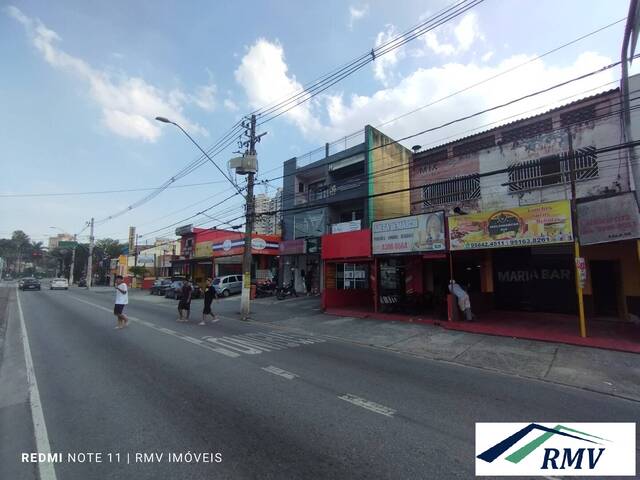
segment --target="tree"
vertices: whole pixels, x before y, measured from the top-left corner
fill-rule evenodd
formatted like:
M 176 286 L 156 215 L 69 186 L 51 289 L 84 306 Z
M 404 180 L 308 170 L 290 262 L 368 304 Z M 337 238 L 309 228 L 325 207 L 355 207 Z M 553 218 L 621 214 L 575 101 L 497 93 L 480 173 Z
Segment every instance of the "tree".
M 110 258 L 117 258 L 123 253 L 125 249 L 125 245 L 121 243 L 117 240 L 109 238 L 96 240 L 94 252 L 96 250 L 101 253 L 103 258 L 109 257 Z
M 31 244 L 29 236 L 22 230 L 17 230 L 12 233 L 11 239 L 16 253 L 15 257 L 17 261 L 16 269 L 20 274 L 21 268 L 22 258 L 29 254 L 30 246 Z
M 133 266 L 128 269 L 130 273 L 134 275 L 134 277 L 141 278 L 143 278 L 146 273 L 147 273 L 147 269 L 143 266 Z

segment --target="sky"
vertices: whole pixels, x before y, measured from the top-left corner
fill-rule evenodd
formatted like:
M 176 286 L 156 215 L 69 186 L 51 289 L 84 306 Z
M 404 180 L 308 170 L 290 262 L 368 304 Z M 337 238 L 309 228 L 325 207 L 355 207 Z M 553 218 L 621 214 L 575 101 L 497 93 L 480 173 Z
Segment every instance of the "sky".
M 206 163 L 146 203 L 116 217 L 200 156 L 194 145 L 176 127 L 153 121 L 160 114 L 178 123 L 207 150 L 247 114 L 278 102 L 310 83 L 433 16 L 452 2 L 407 0 L 298 2 L 294 0 L 230 2 L 186 1 L 131 1 L 89 2 L 79 1 L 31 1 L 0 3 L 0 106 L 0 239 L 19 228 L 40 242 L 61 231 L 81 234 L 80 240 L 87 240 L 86 221 L 96 218 L 96 237 L 126 240 L 129 226 L 135 226 L 143 243 L 170 236 L 177 225 L 227 226 L 242 224 L 242 200 L 238 194 L 201 215 L 193 215 L 229 197 L 234 189 L 212 164 Z M 283 162 L 360 131 L 369 123 L 397 139 L 500 104 L 603 67 L 619 60 L 624 21 L 543 57 L 535 57 L 626 17 L 628 1 L 568 0 L 486 0 L 461 15 L 390 52 L 305 103 L 262 125 L 258 132 L 267 132 L 258 146 L 259 169 L 255 193 L 273 194 L 280 183 Z M 427 148 L 615 87 L 621 70 L 617 67 L 563 87 L 403 142 Z M 237 147 L 233 144 L 214 158 L 224 172 Z M 78 195 L 117 190 L 137 191 Z

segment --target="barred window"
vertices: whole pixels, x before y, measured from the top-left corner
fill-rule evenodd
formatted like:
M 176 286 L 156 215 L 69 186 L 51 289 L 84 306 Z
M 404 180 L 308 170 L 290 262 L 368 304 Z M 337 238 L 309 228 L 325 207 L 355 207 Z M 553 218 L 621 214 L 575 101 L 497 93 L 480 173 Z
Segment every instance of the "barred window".
M 510 192 L 524 191 L 552 185 L 567 183 L 571 182 L 571 157 L 568 151 L 558 155 L 549 156 L 513 165 L 508 168 L 508 184 Z M 598 177 L 598 167 L 595 147 L 588 147 L 574 152 L 575 158 L 575 175 L 576 181 L 586 180 Z
M 596 113 L 596 104 L 592 104 L 582 108 L 576 109 L 560 114 L 561 121 L 561 125 L 564 127 L 573 125 L 589 121 L 595 119 Z
M 470 176 L 458 177 L 448 180 L 426 185 L 423 188 L 423 202 L 425 207 L 453 203 L 480 198 L 480 178 L 478 173 Z
M 482 138 L 470 141 L 460 144 L 453 146 L 453 155 L 457 157 L 470 153 L 476 152 L 480 150 L 487 149 L 495 146 L 495 135 L 491 135 Z
M 502 142 L 505 143 L 514 142 L 521 139 L 530 138 L 540 134 L 550 132 L 552 129 L 552 118 L 551 117 L 508 130 L 502 131 Z

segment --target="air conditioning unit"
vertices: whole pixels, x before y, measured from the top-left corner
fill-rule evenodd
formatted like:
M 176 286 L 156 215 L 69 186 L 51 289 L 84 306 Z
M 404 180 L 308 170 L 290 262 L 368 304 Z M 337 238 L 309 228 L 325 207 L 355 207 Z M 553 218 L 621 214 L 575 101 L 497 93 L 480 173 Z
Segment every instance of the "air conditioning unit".
M 243 155 L 243 156 L 232 158 L 229 163 L 230 168 L 236 169 L 236 174 L 241 175 L 245 175 L 249 173 L 256 173 L 257 169 L 257 155 Z

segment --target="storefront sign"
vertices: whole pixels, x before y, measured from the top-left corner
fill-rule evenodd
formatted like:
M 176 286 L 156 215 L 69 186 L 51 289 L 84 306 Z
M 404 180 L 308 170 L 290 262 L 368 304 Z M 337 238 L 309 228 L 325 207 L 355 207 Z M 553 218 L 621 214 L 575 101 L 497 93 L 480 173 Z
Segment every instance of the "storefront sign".
M 445 250 L 444 221 L 444 212 L 432 213 L 398 218 L 374 222 L 372 226 L 372 246 L 374 255 L 419 252 Z
M 195 248 L 195 257 L 210 257 L 212 252 L 212 241 L 207 241 L 205 242 L 197 242 Z
M 584 288 L 587 278 L 587 274 L 585 258 L 579 257 L 575 258 L 576 267 L 578 275 L 578 280 L 580 288 Z
M 326 233 L 326 223 L 325 208 L 306 211 L 294 215 L 294 238 L 320 237 Z
M 140 266 L 154 266 L 155 262 L 155 256 L 153 255 L 138 255 L 137 261 L 137 265 Z
M 353 220 L 355 221 L 344 222 L 331 225 L 331 234 L 340 233 L 361 230 L 361 220 Z
M 451 250 L 458 250 L 529 246 L 568 242 L 573 241 L 570 206 L 569 201 L 560 201 L 521 207 L 517 207 L 506 210 L 484 212 L 473 214 L 448 217 L 450 245 Z
M 266 247 L 266 242 L 264 239 L 260 238 L 253 238 L 251 241 L 251 245 L 252 249 L 257 250 L 264 250 Z
M 321 238 L 319 237 L 313 237 L 315 238 L 310 238 L 306 239 L 306 253 L 313 254 L 320 253 L 321 251 Z
M 128 251 L 130 254 L 134 254 L 136 246 L 136 227 L 131 226 L 129 228 L 128 247 Z
M 580 244 L 585 245 L 640 238 L 640 215 L 638 211 L 638 206 L 632 192 L 620 195 L 577 204 Z

